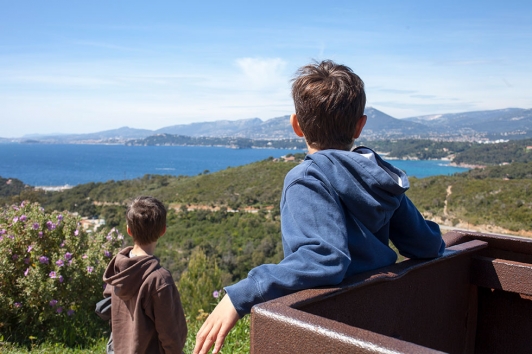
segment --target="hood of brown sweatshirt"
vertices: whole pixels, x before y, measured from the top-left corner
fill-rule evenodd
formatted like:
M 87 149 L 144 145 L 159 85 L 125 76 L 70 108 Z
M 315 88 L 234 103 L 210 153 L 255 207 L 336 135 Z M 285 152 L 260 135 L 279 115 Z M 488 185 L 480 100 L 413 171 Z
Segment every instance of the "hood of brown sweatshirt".
M 138 256 L 132 258 L 128 257 L 132 247 L 127 247 L 119 252 L 110 262 L 104 274 L 103 279 L 104 282 L 113 286 L 116 295 L 123 300 L 128 300 L 135 295 L 146 278 L 155 270 L 160 268 L 159 260 L 154 255 Z

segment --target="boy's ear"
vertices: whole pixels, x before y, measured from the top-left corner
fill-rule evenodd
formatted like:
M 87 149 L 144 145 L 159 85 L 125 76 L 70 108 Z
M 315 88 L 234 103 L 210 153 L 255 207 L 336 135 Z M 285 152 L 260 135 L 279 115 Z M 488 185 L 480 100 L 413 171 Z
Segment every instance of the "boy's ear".
M 360 135 L 367 121 L 367 117 L 368 116 L 364 115 L 360 117 L 356 124 L 355 130 L 354 139 L 357 139 Z
M 292 126 L 293 130 L 297 136 L 301 137 L 305 136 L 304 135 L 299 125 L 296 114 L 295 113 L 290 116 L 290 123 Z
M 132 233 L 129 227 L 129 225 L 127 225 L 127 232 L 129 236 L 132 236 Z

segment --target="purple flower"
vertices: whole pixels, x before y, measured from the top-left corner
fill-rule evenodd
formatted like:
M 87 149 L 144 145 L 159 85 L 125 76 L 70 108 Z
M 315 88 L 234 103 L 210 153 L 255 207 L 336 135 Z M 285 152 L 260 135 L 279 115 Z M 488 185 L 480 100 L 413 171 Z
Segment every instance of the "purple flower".
M 104 255 L 107 257 L 111 257 L 111 253 L 107 250 L 105 252 L 104 250 Z
M 58 301 L 54 299 L 52 299 L 49 303 L 50 306 L 53 307 L 58 303 Z
M 57 313 L 62 313 L 63 309 L 62 307 L 58 307 L 56 310 Z
M 39 262 L 42 264 L 48 264 L 49 262 L 49 258 L 45 256 L 40 256 L 39 258 Z
M 88 273 L 92 273 L 94 269 L 92 266 L 87 266 L 87 271 Z
M 13 223 L 15 223 L 19 221 L 19 217 L 17 216 L 16 215 L 13 219 Z
M 14 305 L 16 308 L 20 308 L 21 307 L 21 303 L 17 302 L 15 302 Z
M 49 277 L 53 279 L 57 278 L 57 275 L 55 271 L 51 271 L 49 274 Z
M 4 229 L 1 229 L 0 231 L 0 235 L 6 234 L 8 232 Z
M 77 236 L 79 235 L 79 230 L 76 229 L 74 232 L 74 235 Z
M 24 263 L 27 264 L 31 263 L 30 262 L 30 258 L 28 257 L 24 259 Z
M 63 215 L 61 214 L 60 213 L 57 217 L 58 220 L 61 221 L 63 220 Z
M 28 217 L 24 214 L 20 216 L 19 220 L 22 222 L 26 221 L 27 218 Z
M 17 211 L 20 209 L 16 206 L 13 206 L 13 209 Z
M 33 223 L 32 227 L 34 230 L 38 230 L 40 225 L 38 224 L 40 223 Z
M 59 276 L 58 281 L 59 279 L 59 281 L 61 284 L 64 280 L 63 276 Z
M 15 237 L 12 235 L 8 235 L 8 239 L 9 238 L 13 240 Z
M 25 272 L 24 271 L 24 276 L 27 276 L 29 272 L 30 268 L 27 268 Z
M 46 225 L 48 229 L 48 230 L 52 230 L 55 229 L 55 226 L 52 221 L 48 221 L 47 220 Z
M 38 234 L 40 239 L 41 238 L 43 237 L 43 232 L 41 231 L 40 230 Z
M 60 247 L 64 247 L 65 246 L 65 242 L 64 239 L 60 245 Z
M 29 245 L 27 249 L 27 253 L 31 252 L 31 251 L 33 248 L 33 246 Z
M 72 256 L 72 254 L 68 252 L 66 252 L 64 257 L 66 261 L 67 260 L 71 260 Z
M 62 267 L 64 265 L 64 261 L 60 259 L 54 263 L 56 264 L 56 265 L 60 267 Z
M 72 263 L 73 261 L 71 258 L 68 262 L 69 267 Z
M 215 290 L 212 295 L 213 295 L 214 298 L 218 298 L 220 294 L 219 291 Z
M 67 311 L 67 315 L 69 316 L 73 316 L 75 312 L 73 309 L 71 309 Z
M 108 241 L 112 241 L 112 235 L 109 233 L 106 237 L 106 238 Z
M 12 254 L 12 259 L 15 260 L 16 260 L 18 259 L 18 255 L 14 254 L 13 256 Z
M 83 259 L 87 259 L 88 257 L 85 253 L 82 257 Z

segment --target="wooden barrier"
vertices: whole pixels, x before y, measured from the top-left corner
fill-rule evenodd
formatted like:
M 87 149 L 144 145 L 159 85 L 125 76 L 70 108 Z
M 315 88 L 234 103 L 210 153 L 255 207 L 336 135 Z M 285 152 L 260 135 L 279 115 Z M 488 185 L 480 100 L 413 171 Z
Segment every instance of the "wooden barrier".
M 442 257 L 431 260 L 408 260 L 377 270 L 356 275 L 336 287 L 306 290 L 255 306 L 252 310 L 251 353 L 431 353 L 532 353 L 532 239 L 455 231 L 443 236 L 448 247 Z

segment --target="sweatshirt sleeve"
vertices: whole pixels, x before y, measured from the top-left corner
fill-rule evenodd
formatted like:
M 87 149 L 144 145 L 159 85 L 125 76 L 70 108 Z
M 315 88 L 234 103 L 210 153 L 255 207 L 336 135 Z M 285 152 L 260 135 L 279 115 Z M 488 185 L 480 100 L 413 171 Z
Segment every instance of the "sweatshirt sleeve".
M 409 258 L 434 258 L 442 255 L 445 249 L 445 244 L 442 238 L 439 226 L 435 223 L 431 221 L 425 220 L 414 205 L 406 195 L 404 195 L 399 206 L 390 221 L 390 239 L 402 255 Z
M 186 321 L 179 294 L 175 284 L 167 284 L 156 292 L 152 297 L 153 311 L 153 315 L 155 324 L 155 328 L 158 334 L 158 338 L 163 348 L 165 353 L 182 353 L 185 344 L 187 333 L 187 328 Z
M 350 263 L 345 216 L 335 197 L 319 180 L 310 178 L 296 180 L 286 188 L 281 204 L 281 224 L 285 257 L 279 264 L 266 264 L 258 266 L 249 272 L 248 277 L 234 285 L 225 288 L 240 317 L 250 312 L 253 305 L 301 290 L 321 286 L 338 284 L 342 281 Z

